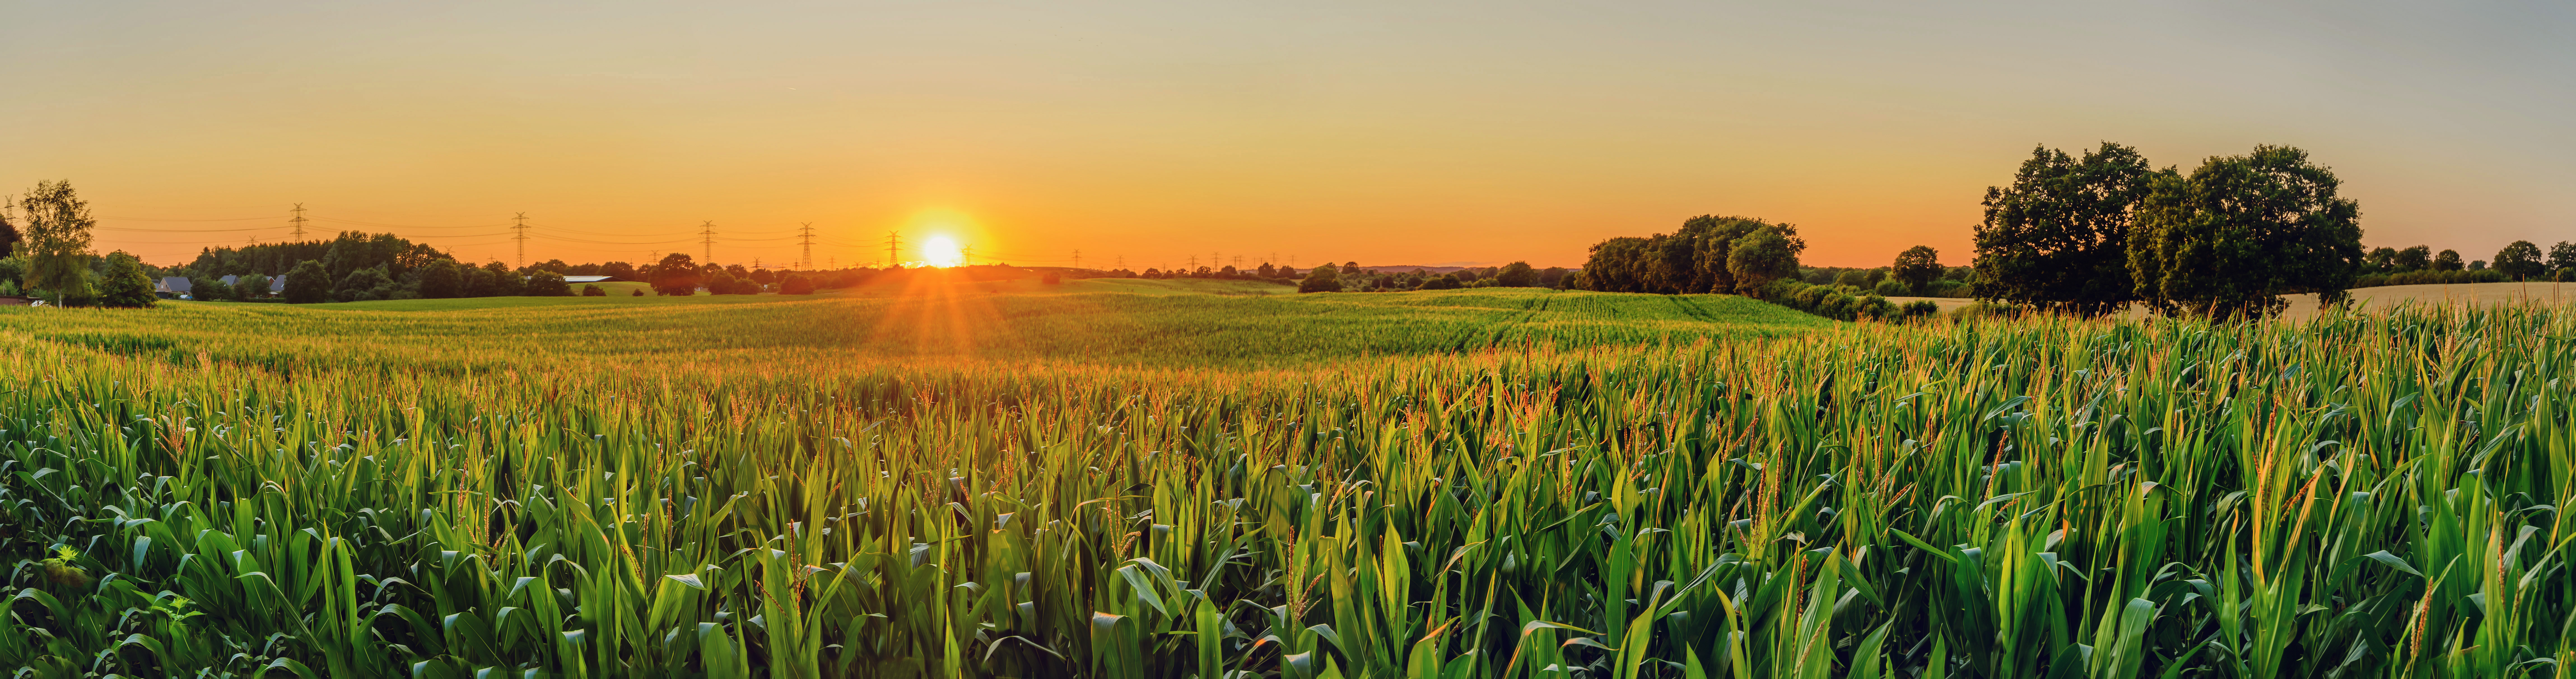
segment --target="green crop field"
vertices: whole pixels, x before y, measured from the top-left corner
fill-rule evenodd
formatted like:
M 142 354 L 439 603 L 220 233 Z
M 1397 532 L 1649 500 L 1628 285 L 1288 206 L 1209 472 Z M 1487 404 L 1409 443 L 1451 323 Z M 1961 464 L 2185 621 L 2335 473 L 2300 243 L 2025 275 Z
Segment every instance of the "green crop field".
M 477 300 L 312 305 L 175 303 L 148 310 L 0 309 L 0 553 L 13 566 L 0 661 L 21 676 L 1465 678 L 2032 677 L 2551 677 L 2568 662 L 2576 588 L 2563 512 L 2576 488 L 2576 317 L 2548 308 L 2420 309 L 2272 324 L 2041 320 L 1894 325 L 1834 323 L 1746 299 L 1524 290 L 1308 295 L 1137 280 L 779 296 Z

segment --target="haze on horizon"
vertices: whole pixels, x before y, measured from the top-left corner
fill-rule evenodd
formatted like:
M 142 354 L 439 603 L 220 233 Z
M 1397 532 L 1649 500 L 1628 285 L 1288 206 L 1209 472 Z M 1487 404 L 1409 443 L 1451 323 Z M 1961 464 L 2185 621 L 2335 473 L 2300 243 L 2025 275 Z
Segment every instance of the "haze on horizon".
M 2301 146 L 2343 178 L 2372 247 L 2428 244 L 2483 259 L 2508 240 L 2576 240 L 2576 136 L 2565 122 L 2576 105 L 2576 7 L 2561 3 L 1993 3 L 1970 7 L 1891 3 L 1303 3 L 1269 6 L 1186 3 L 491 3 L 391 4 L 19 3 L 0 30 L 0 59 L 15 66 L 0 112 L 12 143 L 0 160 L 0 193 L 67 177 L 103 217 L 96 247 L 179 264 L 203 247 L 282 239 L 288 206 L 304 202 L 317 230 L 395 231 L 476 261 L 513 259 L 509 216 L 530 214 L 529 260 L 636 261 L 673 249 L 696 254 L 700 221 L 717 224 L 716 261 L 780 263 L 795 257 L 793 229 L 812 221 L 824 242 L 814 256 L 847 264 L 881 259 L 885 233 L 953 235 L 984 260 L 1063 265 L 1078 248 L 1089 265 L 1167 266 L 1207 253 L 1389 264 L 1500 263 L 1575 266 L 1600 238 L 1668 231 L 1693 214 L 1738 214 L 1800 224 L 1814 265 L 1875 266 L 1920 243 L 1964 265 L 1984 187 L 2005 183 L 2035 142 L 2075 150 L 2111 139 L 2183 168 L 2265 143 Z

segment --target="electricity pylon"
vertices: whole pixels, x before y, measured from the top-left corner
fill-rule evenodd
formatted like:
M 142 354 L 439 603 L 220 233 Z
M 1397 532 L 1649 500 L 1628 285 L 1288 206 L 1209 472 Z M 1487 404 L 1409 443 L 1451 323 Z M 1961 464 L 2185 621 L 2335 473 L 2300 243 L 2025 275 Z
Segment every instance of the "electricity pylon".
M 712 245 L 716 233 L 713 228 L 712 220 L 702 222 L 702 229 L 700 233 L 704 250 L 705 263 L 712 263 Z
M 796 264 L 796 268 L 808 270 L 813 269 L 812 262 L 813 230 L 811 222 L 804 222 L 801 228 L 800 244 L 802 248 L 801 260 Z
M 525 212 L 520 212 L 513 218 L 517 221 L 511 228 L 517 233 L 511 239 L 517 242 L 517 265 L 521 268 L 525 268 L 525 251 L 526 243 L 529 237 L 527 233 L 528 225 L 525 224 Z
M 899 266 L 899 246 L 900 240 L 899 233 L 890 231 L 887 237 L 887 268 L 895 268 Z
M 293 216 L 288 220 L 294 229 L 292 234 L 295 240 L 302 241 L 305 236 L 304 223 L 309 220 L 303 216 L 305 209 L 301 203 L 296 203 L 292 209 Z

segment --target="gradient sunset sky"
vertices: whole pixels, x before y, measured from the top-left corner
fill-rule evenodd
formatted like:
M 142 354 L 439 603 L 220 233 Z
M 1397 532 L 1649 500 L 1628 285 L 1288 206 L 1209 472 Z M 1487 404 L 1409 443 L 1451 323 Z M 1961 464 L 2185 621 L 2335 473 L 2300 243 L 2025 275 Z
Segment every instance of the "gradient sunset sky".
M 1965 265 L 1984 187 L 2004 183 L 2035 143 L 2077 150 L 2107 139 L 2137 146 L 2157 164 L 2185 166 L 2266 143 L 2306 147 L 2362 205 L 2368 246 L 2428 244 L 2483 260 L 2508 240 L 2576 241 L 2576 3 L 2527 3 L 1295 2 L 377 3 L 16 2 L 1 26 L 0 193 L 69 178 L 102 217 L 97 245 L 176 265 L 206 246 L 282 240 L 288 206 L 305 203 L 313 230 L 396 231 L 475 261 L 515 259 L 504 225 L 522 211 L 533 225 L 530 260 L 639 261 L 658 251 L 699 252 L 699 224 L 716 224 L 716 261 L 778 265 L 797 256 L 792 230 L 813 221 L 819 261 L 874 263 L 890 230 L 913 242 L 944 231 L 989 259 L 1035 264 L 1179 265 L 1192 255 L 1394 264 L 1501 263 L 1576 266 L 1600 238 L 1666 231 L 1693 214 L 1740 214 L 1799 224 L 1813 265 L 1874 266 L 1919 243 Z

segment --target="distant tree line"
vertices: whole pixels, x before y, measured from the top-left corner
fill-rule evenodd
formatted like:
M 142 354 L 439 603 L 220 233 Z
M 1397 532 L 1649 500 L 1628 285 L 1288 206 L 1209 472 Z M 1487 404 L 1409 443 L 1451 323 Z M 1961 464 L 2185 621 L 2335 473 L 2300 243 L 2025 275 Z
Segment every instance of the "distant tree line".
M 2354 288 L 2392 285 L 2439 284 L 2527 281 L 2576 282 L 2576 243 L 2561 241 L 2544 250 L 2530 241 L 2517 240 L 2506 245 L 2489 260 L 2462 261 L 2462 256 L 2454 250 L 2432 251 L 2429 246 L 2419 245 L 2401 249 L 2385 247 L 2375 248 L 2365 256 Z
M 1929 248 L 1910 249 L 1895 267 L 1879 269 L 1806 268 L 1799 260 L 1807 245 L 1794 225 L 1750 217 L 1707 215 L 1688 219 L 1673 233 L 1636 237 L 1613 237 L 1594 245 L 1582 270 L 1570 278 L 1569 287 L 1598 291 L 1667 294 L 1741 294 L 1837 320 L 1899 320 L 1929 316 L 1938 306 L 1928 301 L 1899 305 L 1886 297 L 1930 287 L 1946 274 Z
M 1807 246 L 1794 225 L 1747 217 L 1710 215 L 1691 218 L 1673 233 L 1608 239 L 1592 246 L 1581 276 L 1582 287 L 1594 291 L 1675 294 L 1731 293 L 1761 297 L 1763 287 L 1774 281 L 1794 277 L 1800 272 L 1799 257 Z
M 577 292 L 565 281 L 565 275 L 607 275 L 614 279 L 645 282 L 660 295 L 772 293 L 798 295 L 862 284 L 877 272 L 864 268 L 823 271 L 780 271 L 698 263 L 680 252 L 641 266 L 620 262 L 572 265 L 554 259 L 517 270 L 497 261 L 474 266 L 433 247 L 388 233 L 342 232 L 331 239 L 203 249 L 193 261 L 173 267 L 155 267 L 121 251 L 98 257 L 89 250 L 95 219 L 68 182 L 44 181 L 21 196 L 0 203 L 0 296 L 35 296 L 57 306 L 153 306 L 160 297 L 158 280 L 169 277 L 186 278 L 192 300 L 301 303 L 509 296 L 605 295 L 595 284 Z
M 1256 269 L 1240 269 L 1231 265 L 1217 267 L 1203 266 L 1165 270 L 1150 267 L 1141 272 L 1131 272 L 1123 268 L 1105 272 L 1107 277 L 1153 279 L 1204 279 L 1227 280 L 1253 280 L 1289 284 L 1301 277 L 1295 268 L 1264 262 Z
M 617 280 L 647 283 L 656 295 L 811 294 L 819 290 L 853 286 L 865 281 L 872 270 L 782 271 L 733 265 L 699 264 L 682 252 L 640 266 L 618 261 L 574 265 L 555 259 L 515 269 L 496 261 L 478 265 L 461 262 L 429 245 L 414 243 L 395 235 L 346 232 L 329 241 L 268 244 L 238 248 L 208 248 L 193 262 L 172 271 L 195 278 L 196 299 L 215 301 L 275 301 L 299 303 L 513 296 L 600 296 L 608 293 L 594 284 L 575 291 L 564 276 L 601 275 Z M 283 268 L 286 282 L 279 294 L 270 295 L 267 275 Z M 237 283 L 228 287 L 218 279 L 226 275 L 237 276 Z
M 1931 313 L 1930 304 L 1895 305 L 1887 297 L 1962 296 L 2080 315 L 2102 315 L 2138 303 L 2166 313 L 2234 317 L 2277 312 L 2283 293 L 2318 293 L 2328 304 L 2340 302 L 2365 271 L 2357 202 L 2337 195 L 2339 180 L 2295 147 L 2260 146 L 2247 155 L 2210 158 L 2192 172 L 2153 168 L 2135 149 L 2107 142 L 2079 157 L 2041 146 L 2022 164 L 2011 184 L 1987 189 L 1974 267 L 1943 267 L 1932 247 L 1906 249 L 1889 267 L 1866 269 L 1804 268 L 1797 261 L 1805 246 L 1793 226 L 1744 217 L 1697 216 L 1672 233 L 1607 239 L 1593 246 L 1579 287 L 1614 292 L 1742 294 L 1836 318 L 1902 319 Z M 2537 249 L 2524 243 L 2497 257 L 2524 270 L 2539 271 Z
M 741 295 L 771 293 L 791 295 L 808 295 L 820 290 L 856 287 L 881 274 L 874 268 L 853 268 L 822 271 L 776 271 L 764 268 L 746 268 L 738 264 L 727 265 L 701 264 L 685 253 L 674 252 L 664 256 L 661 260 L 638 267 L 621 262 L 563 267 L 570 270 L 627 271 L 632 278 L 648 282 L 657 295 L 690 296 L 702 291 L 712 295 Z M 536 266 L 562 266 L 559 261 Z M 571 275 L 613 275 L 614 274 L 576 274 Z
M 1539 269 L 1524 261 L 1489 267 L 1464 267 L 1454 271 L 1436 273 L 1420 267 L 1409 270 L 1383 270 L 1360 266 L 1355 260 L 1338 265 L 1328 264 L 1312 269 L 1298 284 L 1301 292 L 1391 292 L 1448 290 L 1501 287 L 1563 288 L 1573 273 L 1561 267 Z

